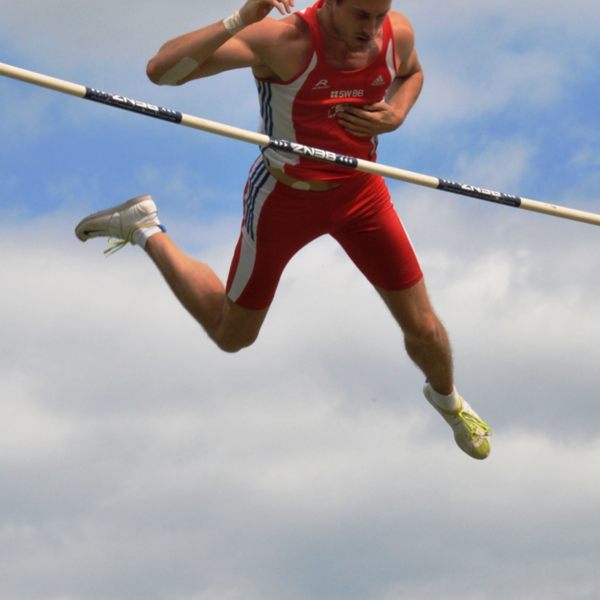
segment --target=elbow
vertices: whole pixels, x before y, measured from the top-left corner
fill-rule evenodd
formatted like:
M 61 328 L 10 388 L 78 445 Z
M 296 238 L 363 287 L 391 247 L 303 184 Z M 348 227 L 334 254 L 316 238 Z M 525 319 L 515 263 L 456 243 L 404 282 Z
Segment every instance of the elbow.
M 186 57 L 180 60 L 177 64 L 166 70 L 164 67 L 164 61 L 158 61 L 156 57 L 149 61 L 146 71 L 148 78 L 154 83 L 161 86 L 165 85 L 172 86 L 178 86 L 193 78 L 193 74 L 199 66 L 198 62 L 192 58 Z
M 150 81 L 155 84 L 159 86 L 159 81 L 162 74 L 159 71 L 156 64 L 156 59 L 152 58 L 148 63 L 146 69 L 146 74 Z

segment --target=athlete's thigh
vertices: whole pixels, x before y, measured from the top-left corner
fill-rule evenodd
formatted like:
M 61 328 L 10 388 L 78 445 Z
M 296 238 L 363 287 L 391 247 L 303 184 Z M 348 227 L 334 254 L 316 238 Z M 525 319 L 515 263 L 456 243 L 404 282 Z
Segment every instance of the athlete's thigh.
M 392 203 L 386 185 L 379 179 L 375 179 L 371 185 L 357 192 L 351 219 L 338 231 L 333 235 L 360 270 L 374 286 L 388 290 L 403 290 L 413 286 L 422 279 L 422 271 L 411 241 Z
M 291 258 L 304 246 L 317 237 L 325 233 L 323 219 L 325 214 L 314 193 L 294 190 L 276 181 L 260 162 L 254 165 L 245 194 L 245 208 L 241 234 L 234 255 L 226 287 L 229 298 L 239 306 L 253 310 L 263 310 L 269 307 L 273 299 L 282 273 Z

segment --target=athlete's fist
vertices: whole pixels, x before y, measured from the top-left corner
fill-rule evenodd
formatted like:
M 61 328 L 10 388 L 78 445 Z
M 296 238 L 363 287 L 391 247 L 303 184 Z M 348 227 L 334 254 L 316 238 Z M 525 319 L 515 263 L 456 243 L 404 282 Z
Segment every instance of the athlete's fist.
M 245 24 L 248 25 L 262 21 L 275 7 L 282 15 L 291 14 L 294 4 L 294 0 L 248 0 L 244 6 L 239 10 L 240 16 Z

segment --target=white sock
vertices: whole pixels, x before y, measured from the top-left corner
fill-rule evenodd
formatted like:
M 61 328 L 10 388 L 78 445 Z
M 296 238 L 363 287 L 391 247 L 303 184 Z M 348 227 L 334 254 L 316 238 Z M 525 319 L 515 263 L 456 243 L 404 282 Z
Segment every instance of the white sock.
M 453 411 L 458 409 L 460 405 L 460 398 L 455 387 L 452 393 L 448 396 L 440 394 L 429 384 L 429 386 L 433 400 L 438 406 L 444 410 L 449 411 Z
M 139 246 L 143 249 L 145 249 L 147 241 L 151 236 L 161 232 L 166 232 L 165 226 L 159 225 L 155 225 L 150 227 L 142 227 L 135 230 L 132 235 L 133 240 L 135 244 Z

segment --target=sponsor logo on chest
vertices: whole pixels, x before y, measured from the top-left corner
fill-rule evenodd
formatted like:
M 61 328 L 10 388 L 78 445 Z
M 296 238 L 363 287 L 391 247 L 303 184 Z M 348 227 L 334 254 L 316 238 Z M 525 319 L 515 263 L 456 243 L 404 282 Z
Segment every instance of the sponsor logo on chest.
M 364 89 L 355 89 L 353 90 L 336 90 L 331 92 L 330 98 L 360 98 L 364 96 Z

